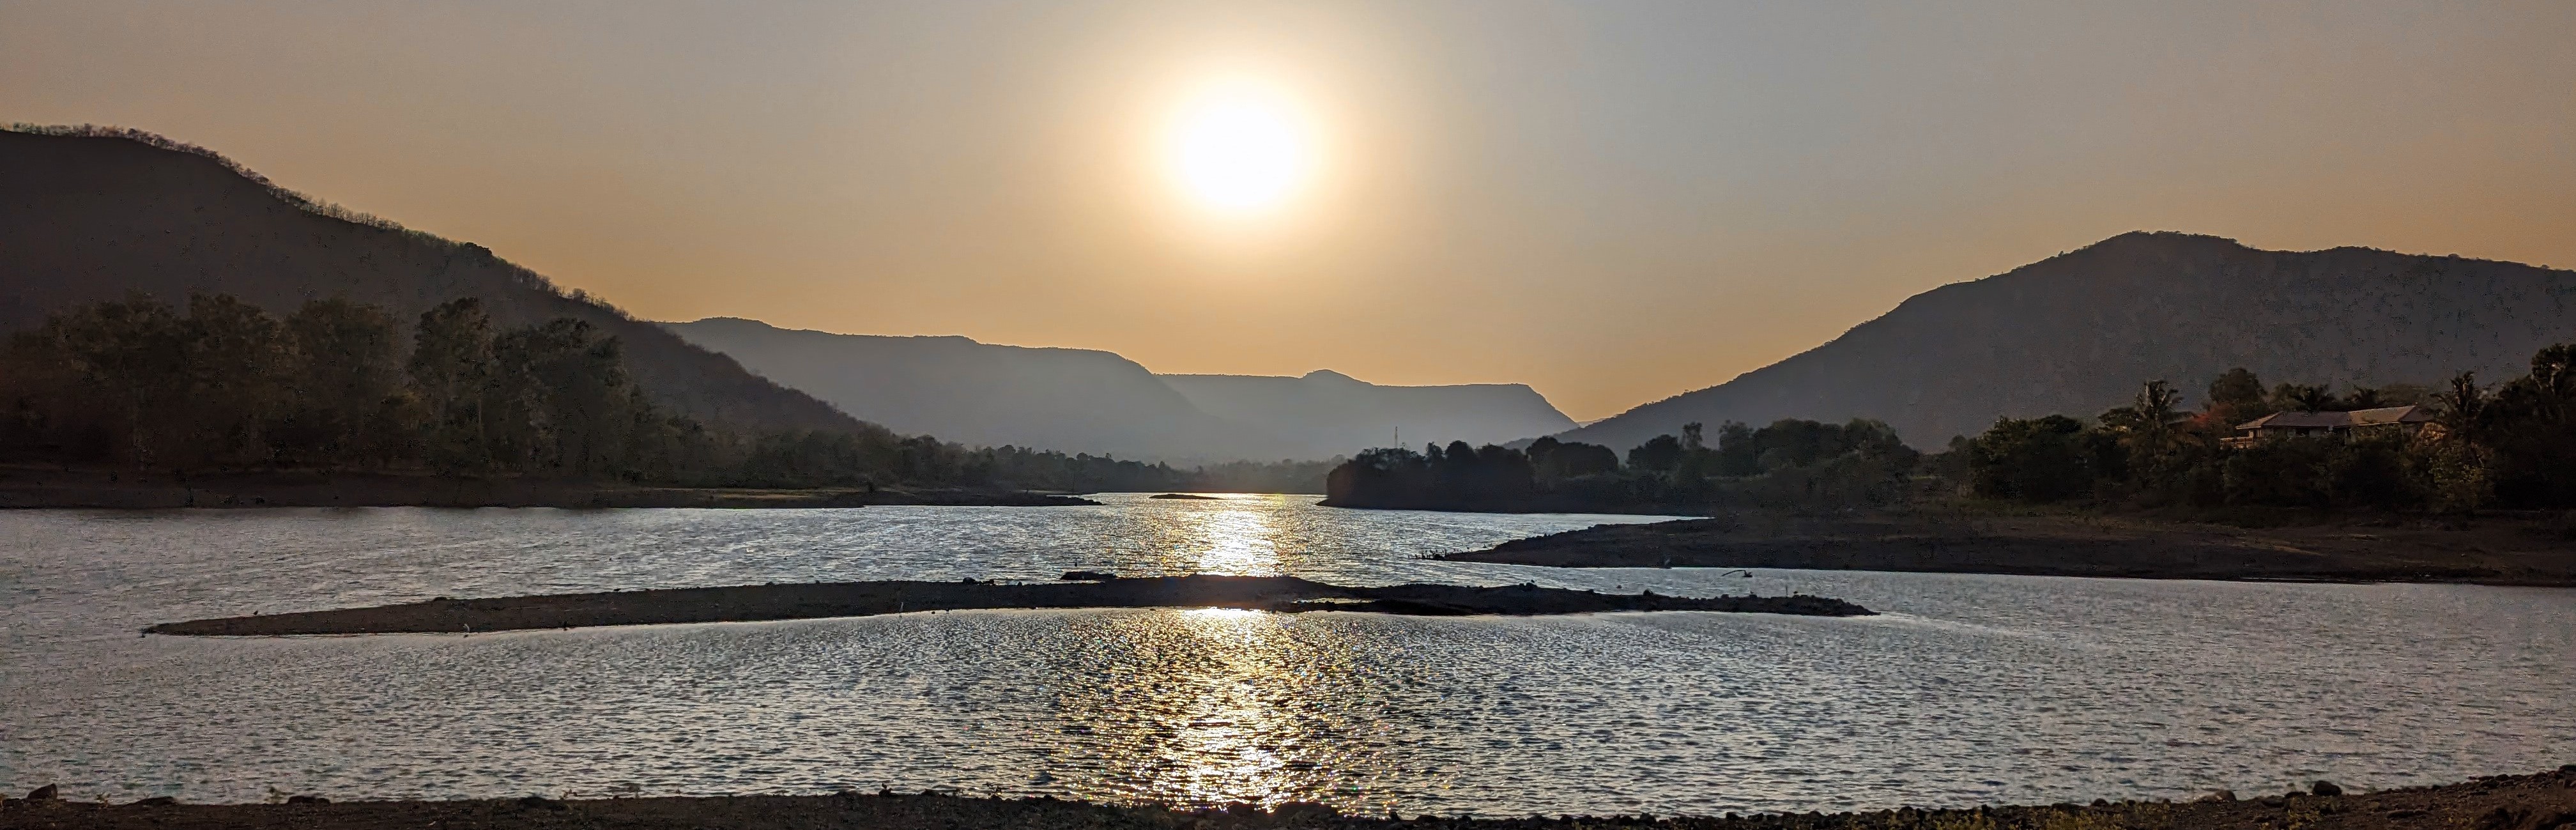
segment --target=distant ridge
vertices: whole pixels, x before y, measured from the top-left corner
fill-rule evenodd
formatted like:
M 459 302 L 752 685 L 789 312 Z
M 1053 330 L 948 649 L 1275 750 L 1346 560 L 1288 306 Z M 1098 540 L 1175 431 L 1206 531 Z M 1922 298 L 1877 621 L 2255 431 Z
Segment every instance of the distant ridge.
M 875 336 L 783 329 L 755 320 L 721 317 L 662 325 L 692 343 L 729 356 L 764 377 L 831 402 L 853 414 L 903 432 L 929 432 L 971 445 L 1013 445 L 1127 458 L 1189 461 L 1282 458 L 1289 448 L 1257 438 L 1200 411 L 1140 365 L 1106 351 L 989 345 L 961 336 Z
M 821 401 L 752 375 L 724 356 L 708 352 L 577 291 L 565 293 L 541 276 L 497 257 L 479 245 L 444 240 L 286 191 L 212 152 L 137 131 L 102 128 L 35 128 L 0 129 L 0 332 L 23 330 L 62 310 L 142 291 L 179 306 L 191 292 L 228 293 L 283 316 L 310 300 L 337 297 L 386 307 L 407 322 L 432 305 L 464 296 L 481 297 L 498 325 L 527 325 L 563 315 L 586 320 L 622 338 L 633 374 L 661 403 L 697 416 L 742 427 L 857 430 L 869 428 Z
M 1462 440 L 1472 444 L 1498 443 L 1576 426 L 1532 388 L 1522 384 L 1473 384 L 1407 387 L 1372 384 L 1329 370 L 1318 370 L 1299 377 L 1174 374 L 1159 376 L 1204 412 L 1255 428 L 1314 453 L 1330 449 L 1334 454 L 1351 455 L 1364 448 L 1389 445 L 1402 429 L 1406 445 Z
M 2350 247 L 2307 252 L 2264 251 L 2213 236 L 2136 231 L 1995 276 L 1926 291 L 1824 345 L 1718 385 L 1635 408 L 1559 437 L 1627 448 L 1691 422 L 1759 424 L 1786 417 L 1839 420 L 1862 416 L 1887 421 L 1917 448 L 1939 448 L 1953 435 L 1978 433 L 1999 416 L 2089 415 L 2126 401 L 2144 379 L 2172 380 L 2196 402 L 2208 381 L 2231 367 L 2246 366 L 2268 383 L 2434 383 L 2461 369 L 2495 380 L 2520 373 L 2538 347 L 2576 339 L 2576 272 L 2498 261 L 2404 254 Z
M 1279 459 L 1322 460 L 1389 443 L 1399 427 L 1408 443 L 1438 441 L 1500 442 L 1575 425 L 1534 391 L 1518 384 L 1411 387 L 1373 385 L 1326 369 L 1300 377 L 1157 375 L 1120 355 L 1104 351 L 983 344 L 960 336 L 912 337 L 843 334 L 782 329 L 752 319 L 714 318 L 663 325 L 694 343 L 729 355 L 763 376 L 820 397 L 855 415 L 903 431 L 928 431 L 970 444 L 1013 445 L 1188 463 Z

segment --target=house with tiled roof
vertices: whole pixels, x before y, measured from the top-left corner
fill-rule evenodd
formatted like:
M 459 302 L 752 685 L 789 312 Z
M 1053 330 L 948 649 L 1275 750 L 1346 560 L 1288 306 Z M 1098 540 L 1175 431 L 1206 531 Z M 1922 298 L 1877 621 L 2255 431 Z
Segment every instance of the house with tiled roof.
M 2232 446 L 2245 446 L 2264 440 L 2300 437 L 2359 437 L 2394 432 L 2410 436 L 2434 420 L 2431 411 L 2421 406 L 2410 405 L 2338 412 L 2334 411 L 2307 412 L 2291 411 L 2272 414 L 2237 425 L 2235 436 L 2226 441 Z

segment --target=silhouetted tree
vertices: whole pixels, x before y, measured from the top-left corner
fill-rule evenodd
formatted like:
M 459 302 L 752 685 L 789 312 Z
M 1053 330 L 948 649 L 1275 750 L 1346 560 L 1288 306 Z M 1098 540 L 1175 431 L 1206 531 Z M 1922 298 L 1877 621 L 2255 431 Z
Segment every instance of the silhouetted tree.
M 2330 410 L 2336 406 L 2337 401 L 2328 388 L 2322 385 L 2284 383 L 2275 388 L 2272 406 L 2281 410 L 2293 409 L 2312 413 Z
M 410 378 L 428 413 L 427 454 L 430 463 L 443 470 L 459 472 L 485 469 L 496 463 L 485 412 L 495 391 L 492 327 L 479 299 L 466 297 L 437 306 L 421 314 L 407 367 Z
M 406 455 L 414 414 L 402 362 L 402 345 L 396 320 L 379 308 L 334 299 L 310 301 L 284 323 L 297 363 L 285 421 L 272 431 L 274 442 L 295 461 L 311 464 L 380 464 Z
M 1683 455 L 1683 448 L 1679 440 L 1667 434 L 1657 436 L 1630 450 L 1627 455 L 1626 463 L 1628 467 L 1642 471 L 1658 473 L 1668 473 L 1678 465 Z
M 2002 419 L 1968 446 L 1972 488 L 1978 495 L 2041 502 L 2059 501 L 2088 492 L 2101 470 L 2096 442 L 2087 441 L 2087 431 L 2079 421 L 2058 414 L 2035 419 Z
M 2241 366 L 2230 370 L 2211 382 L 2207 389 L 2208 395 L 2207 414 L 2209 419 L 2221 427 L 2230 426 L 2277 411 L 2268 404 L 2264 387 L 2256 375 Z
M 2474 372 L 2464 371 L 2454 376 L 2443 391 L 2433 395 L 2433 404 L 2437 421 L 2444 429 L 2446 436 L 2463 441 L 2475 441 L 2483 437 L 2487 405 L 2487 397 L 2484 389 L 2476 381 Z

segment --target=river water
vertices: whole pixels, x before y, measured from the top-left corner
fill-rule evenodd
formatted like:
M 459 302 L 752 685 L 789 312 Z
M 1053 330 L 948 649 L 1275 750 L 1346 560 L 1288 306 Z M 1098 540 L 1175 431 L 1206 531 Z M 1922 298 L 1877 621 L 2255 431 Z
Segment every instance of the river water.
M 811 510 L 304 510 L 0 512 L 0 789 L 59 783 L 67 796 L 245 802 L 308 791 L 343 799 L 925 790 L 1181 803 L 1321 801 L 1373 813 L 1695 813 L 2192 796 L 2217 787 L 2265 793 L 2320 777 L 2372 789 L 2576 763 L 2576 591 L 2462 586 L 2253 584 L 1805 571 L 1563 570 L 1421 561 L 1420 556 L 1634 517 L 1479 515 L 1325 509 L 1292 495 L 1184 501 L 1111 494 L 1100 507 Z M 1048 579 L 1070 569 L 1296 575 L 1345 583 L 1519 583 L 1680 594 L 1807 592 L 1845 598 L 1886 613 L 1852 620 L 1685 612 L 1538 618 L 1437 618 L 1187 610 L 949 612 L 850 619 L 453 635 L 207 639 L 138 636 L 150 622 L 456 597 L 787 581 L 986 577 Z

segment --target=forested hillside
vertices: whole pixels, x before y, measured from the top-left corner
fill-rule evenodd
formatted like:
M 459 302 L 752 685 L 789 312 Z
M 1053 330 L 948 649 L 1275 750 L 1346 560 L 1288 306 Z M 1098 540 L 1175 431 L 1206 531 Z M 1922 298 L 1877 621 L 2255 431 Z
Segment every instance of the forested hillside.
M 0 448 L 0 463 L 103 466 L 180 473 L 299 469 L 726 486 L 797 487 L 892 484 L 971 488 L 1309 490 L 1320 488 L 1323 464 L 1239 464 L 1196 470 L 1025 447 L 979 447 L 891 431 L 746 371 L 734 361 L 498 258 L 482 247 L 428 236 L 291 193 L 209 151 L 144 133 L 98 128 L 20 127 L 0 131 Z
M 2240 366 L 2268 378 L 2295 378 L 2340 390 L 2354 385 L 2435 384 L 2465 369 L 2490 377 L 2519 375 L 2533 352 L 2576 334 L 2576 272 L 2513 263 L 2346 248 L 2307 252 L 2263 251 L 2211 236 L 2133 232 L 1993 277 L 1927 291 L 1822 346 L 1722 384 L 1638 407 L 1560 438 L 1626 448 L 1694 422 L 1766 424 L 1780 418 L 1885 420 L 1917 448 L 1940 448 L 1953 436 L 1979 434 L 1999 418 L 2097 412 L 2129 400 L 2141 379 L 2167 379 L 2186 389 Z
M 313 300 L 339 299 L 381 307 L 402 322 L 460 296 L 477 298 L 496 326 L 515 328 L 571 317 L 619 339 L 637 381 L 659 404 L 704 420 L 758 429 L 858 429 L 858 422 L 818 400 L 751 375 L 728 358 L 694 347 L 649 323 L 636 321 L 585 295 L 559 290 L 543 277 L 495 256 L 485 248 L 400 229 L 389 222 L 343 211 L 283 190 L 211 152 L 141 133 L 87 129 L 34 131 L 0 131 L 0 296 L 0 333 L 29 330 L 54 313 L 143 291 L 174 305 L 195 293 L 231 295 L 253 306 L 287 313 Z

